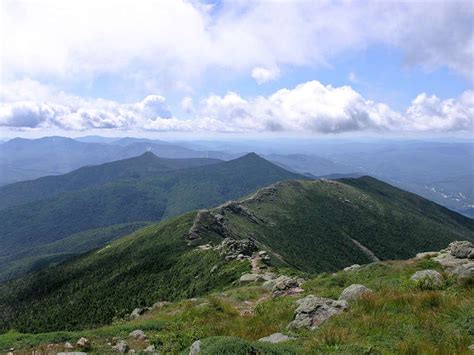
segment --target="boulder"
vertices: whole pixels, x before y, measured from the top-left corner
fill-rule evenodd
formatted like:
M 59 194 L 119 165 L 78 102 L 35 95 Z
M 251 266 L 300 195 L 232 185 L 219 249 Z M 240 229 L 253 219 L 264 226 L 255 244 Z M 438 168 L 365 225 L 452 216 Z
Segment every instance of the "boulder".
M 155 346 L 153 345 L 152 345 L 148 346 L 148 347 L 144 349 L 144 352 L 150 352 L 154 353 L 156 350 Z
M 271 288 L 272 290 L 275 284 L 276 284 L 276 280 L 267 280 L 269 281 L 265 281 L 262 285 L 264 287 L 271 290 Z
M 273 288 L 273 291 L 282 291 L 297 287 L 299 287 L 299 285 L 298 281 L 294 279 L 287 276 L 280 276 L 275 280 L 275 284 Z
M 451 275 L 455 276 L 460 282 L 465 284 L 470 283 L 474 283 L 474 262 L 470 262 L 462 265 L 460 265 L 455 268 L 448 271 Z
M 354 264 L 350 266 L 344 268 L 343 271 L 349 272 L 350 271 L 354 271 L 362 267 L 358 264 Z
M 147 339 L 147 337 L 143 331 L 144 330 L 134 330 L 129 334 L 129 338 L 130 337 L 136 340 L 143 341 Z
M 90 342 L 87 338 L 83 337 L 82 337 L 76 342 L 76 346 L 79 347 L 84 348 L 86 349 L 90 347 Z
M 113 352 L 126 353 L 129 351 L 129 347 L 126 341 L 120 340 L 113 346 L 112 345 L 112 350 Z
M 251 283 L 256 282 L 263 281 L 263 278 L 261 274 L 245 274 L 240 277 L 239 282 L 242 284 L 247 283 Z
M 66 342 L 64 345 L 64 348 L 67 349 L 72 349 L 74 348 L 72 344 L 70 342 Z
M 359 284 L 353 284 L 343 290 L 339 298 L 339 300 L 344 300 L 348 301 L 355 300 L 359 299 L 366 295 L 373 293 L 373 291 L 363 285 Z
M 298 306 L 295 312 L 294 320 L 287 326 L 291 329 L 296 329 L 304 327 L 311 329 L 315 329 L 324 323 L 328 319 L 333 316 L 341 313 L 349 307 L 345 300 L 336 300 L 314 296 L 315 295 L 308 295 L 308 296 L 297 301 L 296 302 Z
M 202 341 L 198 340 L 194 342 L 193 343 L 190 348 L 189 355 L 195 355 L 200 353 L 201 351 L 201 342 Z
M 133 320 L 138 318 L 146 312 L 149 310 L 146 308 L 135 308 L 129 316 L 130 320 Z
M 467 241 L 455 241 L 451 243 L 450 243 L 448 247 L 449 250 L 451 255 L 455 257 L 460 259 L 464 259 L 469 257 L 474 248 L 473 244 L 471 242 Z
M 411 276 L 410 280 L 416 284 L 423 289 L 435 289 L 441 287 L 444 283 L 443 277 L 440 273 L 435 270 L 427 270 L 417 271 Z
M 258 341 L 262 342 L 277 343 L 283 342 L 295 339 L 295 338 L 287 336 L 287 335 L 280 333 L 275 333 L 271 335 L 266 337 L 260 338 Z

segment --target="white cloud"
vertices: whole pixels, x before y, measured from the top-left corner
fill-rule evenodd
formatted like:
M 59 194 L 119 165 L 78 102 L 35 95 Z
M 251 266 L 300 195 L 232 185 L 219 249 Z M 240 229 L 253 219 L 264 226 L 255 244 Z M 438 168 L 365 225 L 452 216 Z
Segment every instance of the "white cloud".
M 194 106 L 192 97 L 186 96 L 188 97 L 184 97 L 181 102 L 181 107 L 185 113 L 190 113 L 194 112 Z
M 280 70 L 277 68 L 272 68 L 256 67 L 252 70 L 251 75 L 252 77 L 259 85 L 264 83 L 270 81 L 274 80 L 278 78 L 280 74 Z
M 2 5 L 2 70 L 5 78 L 14 79 L 26 76 L 35 78 L 47 76 L 59 80 L 88 80 L 104 73 L 122 75 L 139 71 L 141 77 L 149 78 L 155 76 L 157 81 L 187 84 L 204 73 L 221 68 L 246 75 L 255 68 L 279 67 L 283 65 L 302 66 L 326 65 L 332 58 L 349 50 L 359 50 L 374 44 L 388 45 L 401 49 L 406 62 L 411 65 L 420 65 L 429 70 L 442 66 L 446 66 L 471 79 L 474 47 L 472 25 L 474 8 L 469 1 L 416 2 L 374 1 L 359 2 L 341 1 L 241 2 L 223 1 L 218 8 L 195 1 L 109 0 L 71 0 L 66 2 L 57 0 L 23 1 L 3 0 Z M 270 77 L 256 74 L 261 78 Z
M 211 95 L 205 98 L 196 108 L 188 97 L 183 100 L 183 109 L 190 108 L 195 115 L 193 119 L 180 119 L 172 115 L 163 96 L 151 95 L 136 103 L 120 103 L 109 100 L 80 98 L 31 81 L 23 81 L 4 86 L 0 92 L 8 100 L 0 104 L 0 126 L 11 128 L 80 130 L 110 128 L 125 130 L 195 132 L 293 132 L 316 133 L 369 132 L 422 132 L 473 131 L 474 107 L 474 91 L 466 91 L 459 98 L 442 100 L 435 96 L 429 96 L 424 93 L 417 96 L 405 112 L 396 112 L 384 103 L 377 103 L 366 99 L 349 86 L 335 87 L 315 81 L 305 82 L 291 89 L 282 89 L 266 97 L 260 96 L 245 98 L 234 92 L 230 92 L 223 96 Z M 36 89 L 26 93 L 20 87 Z

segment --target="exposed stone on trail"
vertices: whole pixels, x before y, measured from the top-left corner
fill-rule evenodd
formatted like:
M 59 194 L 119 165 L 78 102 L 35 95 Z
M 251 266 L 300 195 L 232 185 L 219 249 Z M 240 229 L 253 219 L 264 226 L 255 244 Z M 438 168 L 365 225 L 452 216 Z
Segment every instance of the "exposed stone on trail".
M 260 274 L 245 274 L 240 277 L 239 282 L 242 284 L 248 283 L 259 282 L 264 280 L 262 275 Z
M 287 276 L 282 275 L 275 280 L 275 284 L 272 288 L 273 293 L 272 294 L 273 297 L 284 296 L 303 292 L 304 290 L 300 288 L 300 284 L 297 280 Z
M 280 333 L 274 333 L 269 336 L 261 338 L 258 341 L 262 342 L 277 343 L 283 342 L 295 339 L 294 337 L 290 337 L 284 334 Z
M 314 296 L 315 295 L 308 295 L 307 297 L 297 300 L 296 302 L 298 306 L 295 312 L 294 320 L 287 327 L 291 329 L 296 329 L 304 327 L 311 329 L 315 329 L 322 324 L 328 319 L 333 316 L 341 313 L 348 308 L 347 302 L 343 300 L 336 300 Z
M 134 320 L 138 318 L 142 315 L 148 311 L 148 308 L 135 308 L 131 313 L 129 317 L 131 319 L 129 320 Z
M 129 347 L 126 341 L 120 340 L 113 346 L 112 347 L 112 351 L 122 353 L 126 353 L 129 351 Z
M 441 274 L 435 270 L 423 270 L 415 272 L 411 277 L 410 280 L 414 282 L 422 288 L 429 289 L 433 289 L 438 288 L 442 286 L 444 282 L 443 278 Z
M 83 337 L 82 337 L 76 342 L 76 346 L 87 349 L 88 348 L 91 346 L 90 342 L 87 338 Z
M 359 284 L 352 284 L 343 290 L 339 298 L 339 300 L 344 300 L 348 301 L 355 300 L 359 299 L 366 295 L 373 293 L 373 291 L 363 285 Z
M 241 255 L 245 257 L 250 258 L 255 251 L 257 251 L 257 248 L 253 239 L 247 239 L 241 240 L 229 238 L 225 238 L 221 244 L 216 247 L 216 250 L 220 251 L 220 252 L 225 258 L 227 260 L 237 259 Z
M 134 330 L 129 334 L 129 338 L 130 337 L 136 340 L 143 341 L 147 339 L 147 337 L 144 332 L 143 330 Z
M 193 343 L 190 348 L 189 355 L 195 355 L 200 353 L 201 351 L 201 342 L 202 341 L 198 340 L 194 342 Z
M 357 270 L 361 268 L 361 265 L 357 264 L 354 264 L 350 266 L 344 268 L 343 271 L 344 271 L 348 272 Z

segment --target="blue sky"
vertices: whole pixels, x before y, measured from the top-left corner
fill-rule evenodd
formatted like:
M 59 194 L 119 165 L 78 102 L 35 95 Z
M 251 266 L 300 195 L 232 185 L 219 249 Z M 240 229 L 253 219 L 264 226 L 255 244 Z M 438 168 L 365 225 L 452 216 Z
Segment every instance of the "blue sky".
M 3 135 L 46 135 L 51 132 L 69 134 L 86 133 L 123 135 L 130 132 L 192 134 L 201 136 L 209 132 L 264 136 L 270 133 L 316 135 L 351 133 L 383 135 L 392 134 L 471 134 L 474 114 L 473 67 L 474 50 L 473 29 L 474 11 L 472 3 L 467 1 L 405 2 L 337 1 L 319 2 L 297 1 L 224 2 L 174 1 L 71 1 L 47 0 L 43 1 L 2 1 L 2 85 L 0 101 L 0 125 Z

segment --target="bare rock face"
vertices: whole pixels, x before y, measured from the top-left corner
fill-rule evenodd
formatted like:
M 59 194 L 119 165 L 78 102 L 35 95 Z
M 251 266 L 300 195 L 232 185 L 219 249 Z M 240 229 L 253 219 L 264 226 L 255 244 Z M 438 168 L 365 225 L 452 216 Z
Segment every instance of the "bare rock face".
M 311 329 L 315 329 L 321 325 L 327 320 L 333 316 L 341 313 L 349 307 L 345 300 L 336 300 L 314 296 L 315 295 L 308 295 L 308 296 L 297 301 L 296 302 L 298 306 L 295 312 L 294 320 L 287 326 L 291 329 L 296 329 L 304 327 Z
M 280 333 L 274 333 L 269 336 L 261 338 L 257 341 L 264 342 L 275 343 L 279 343 L 295 339 L 295 338 L 287 336 L 287 335 Z
M 343 300 L 350 301 L 359 299 L 365 296 L 366 295 L 373 293 L 373 291 L 363 285 L 359 284 L 353 284 L 348 287 L 344 289 L 339 298 L 339 300 Z
M 410 280 L 416 284 L 423 289 L 435 289 L 441 287 L 444 283 L 442 275 L 438 271 L 429 269 L 427 270 L 423 270 L 415 272 L 411 277 Z

